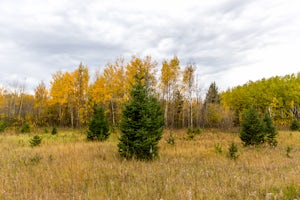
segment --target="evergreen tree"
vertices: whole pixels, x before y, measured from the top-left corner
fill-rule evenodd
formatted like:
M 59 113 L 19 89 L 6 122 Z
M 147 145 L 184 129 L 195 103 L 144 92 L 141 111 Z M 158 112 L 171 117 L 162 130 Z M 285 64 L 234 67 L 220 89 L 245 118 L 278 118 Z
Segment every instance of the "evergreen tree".
M 295 131 L 299 130 L 300 129 L 300 125 L 297 119 L 295 119 L 291 122 L 290 129 L 290 130 Z
M 30 127 L 29 123 L 25 122 L 23 126 L 22 126 L 20 130 L 22 134 L 23 133 L 30 133 L 31 129 L 30 131 Z
M 221 117 L 222 117 L 220 113 L 221 110 L 220 103 L 221 98 L 219 93 L 218 91 L 218 87 L 217 87 L 215 82 L 211 83 L 207 92 L 206 95 L 202 112 L 203 112 L 203 116 L 204 124 L 206 127 L 218 127 L 221 121 Z
M 235 160 L 239 157 L 238 153 L 238 149 L 237 145 L 233 142 L 232 142 L 228 149 L 228 157 Z
M 161 138 L 164 124 L 163 115 L 160 104 L 156 98 L 152 95 L 140 74 L 139 76 L 135 75 L 136 82 L 132 87 L 130 93 L 130 100 L 125 105 L 120 125 L 121 135 L 118 146 L 120 155 L 126 158 L 134 158 L 142 160 L 150 160 L 153 158 L 158 156 L 158 148 L 157 144 Z
M 218 87 L 217 87 L 215 82 L 214 82 L 210 84 L 207 94 L 206 93 L 205 104 L 213 103 L 211 104 L 219 104 L 221 99 L 220 95 L 218 91 Z
M 247 110 L 246 111 L 244 114 L 241 126 L 240 138 L 243 142 L 245 146 L 250 145 L 255 145 L 259 144 L 264 143 L 265 139 L 264 129 L 264 125 L 258 114 L 257 110 L 253 108 L 251 108 Z
M 274 147 L 277 146 L 277 139 L 276 141 L 277 132 L 274 126 L 270 116 L 267 112 L 263 120 L 265 126 L 264 127 L 264 131 L 266 135 L 266 139 L 269 145 L 274 146 Z
M 40 136 L 36 135 L 35 136 L 31 138 L 29 142 L 30 142 L 31 147 L 39 146 L 41 144 L 42 138 Z
M 102 106 L 100 104 L 96 106 L 95 105 L 93 115 L 91 121 L 89 125 L 89 130 L 87 135 L 87 139 L 90 140 L 98 140 L 102 141 L 107 139 L 109 136 L 109 128 L 108 123 L 104 114 L 104 110 Z
M 52 135 L 56 135 L 58 133 L 57 128 L 56 126 L 53 126 L 51 133 Z
M 0 132 L 4 132 L 4 130 L 5 130 L 7 126 L 5 121 L 1 120 L 0 121 Z

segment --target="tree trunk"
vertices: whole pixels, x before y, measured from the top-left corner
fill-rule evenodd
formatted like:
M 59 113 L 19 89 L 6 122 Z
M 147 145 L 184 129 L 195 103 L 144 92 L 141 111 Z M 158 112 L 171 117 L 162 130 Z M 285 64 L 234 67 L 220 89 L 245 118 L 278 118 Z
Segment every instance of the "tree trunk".
M 114 108 L 113 101 L 110 101 L 111 107 L 112 123 L 114 127 L 115 125 L 115 113 Z
M 23 94 L 21 94 L 21 99 L 19 108 L 18 113 L 18 117 L 20 121 L 21 119 L 21 115 L 23 104 Z
M 58 107 L 59 111 L 59 121 L 61 127 L 62 124 L 62 106 L 63 105 L 59 104 L 59 109 Z
M 190 128 L 193 129 L 193 119 L 192 106 L 192 101 L 190 98 Z
M 69 103 L 70 117 L 71 123 L 71 127 L 74 128 L 74 112 L 72 107 Z
M 165 126 L 167 129 L 168 125 L 168 101 L 166 101 L 165 110 L 164 116 L 165 122 Z
M 76 115 L 77 113 L 76 122 L 76 127 L 80 127 L 80 108 L 75 109 L 77 110 Z

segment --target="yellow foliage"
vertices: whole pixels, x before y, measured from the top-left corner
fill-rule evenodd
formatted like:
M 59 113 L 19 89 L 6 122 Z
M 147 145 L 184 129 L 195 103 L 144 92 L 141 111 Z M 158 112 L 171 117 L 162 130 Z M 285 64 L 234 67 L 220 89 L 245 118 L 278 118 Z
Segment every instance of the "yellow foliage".
M 173 85 L 178 79 L 179 74 L 180 70 L 180 62 L 179 60 L 176 56 L 168 63 L 165 59 L 162 64 L 161 75 L 161 88 L 165 91 L 171 90 L 170 89 L 171 85 Z

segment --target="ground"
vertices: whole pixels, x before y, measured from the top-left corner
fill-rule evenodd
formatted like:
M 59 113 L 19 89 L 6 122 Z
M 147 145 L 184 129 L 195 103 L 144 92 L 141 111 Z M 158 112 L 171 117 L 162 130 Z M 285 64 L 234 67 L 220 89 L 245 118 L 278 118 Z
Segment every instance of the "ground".
M 85 130 L 58 129 L 58 135 L 53 135 L 36 130 L 43 139 L 40 146 L 30 147 L 29 139 L 37 133 L 25 134 L 13 134 L 8 132 L 0 134 L 0 199 L 135 199 L 238 199 L 300 199 L 300 132 L 280 131 L 278 138 L 278 145 L 275 149 L 266 145 L 255 147 L 243 147 L 237 133 L 229 133 L 207 130 L 191 139 L 187 138 L 186 130 L 174 131 L 175 145 L 168 144 L 167 140 L 171 131 L 166 130 L 160 144 L 159 159 L 148 162 L 133 160 L 128 161 L 120 158 L 117 151 L 118 134 L 114 132 L 106 142 L 86 142 Z M 228 158 L 228 147 L 234 141 L 238 147 L 238 156 L 236 160 Z

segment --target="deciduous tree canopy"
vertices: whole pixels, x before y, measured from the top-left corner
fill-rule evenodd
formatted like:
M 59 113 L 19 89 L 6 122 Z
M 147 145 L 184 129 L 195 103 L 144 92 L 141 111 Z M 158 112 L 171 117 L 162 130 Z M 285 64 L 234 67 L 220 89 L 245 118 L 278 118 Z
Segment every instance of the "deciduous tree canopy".
M 114 62 L 108 64 L 100 71 L 91 76 L 88 68 L 81 63 L 74 71 L 68 72 L 58 71 L 52 75 L 51 83 L 40 82 L 34 91 L 33 95 L 25 93 L 25 85 L 19 84 L 12 84 L 8 87 L 0 87 L 0 119 L 8 126 L 20 126 L 27 122 L 32 125 L 43 126 L 60 126 L 81 127 L 87 125 L 93 109 L 93 105 L 101 103 L 105 108 L 104 113 L 110 125 L 118 128 L 122 117 L 121 110 L 129 99 L 130 89 L 136 82 L 135 76 L 139 70 L 142 74 L 143 82 L 151 93 L 160 100 L 163 106 L 165 126 L 169 128 L 182 128 L 187 127 L 194 128 L 205 127 L 228 128 L 234 123 L 240 125 L 243 111 L 251 107 L 255 107 L 261 115 L 268 112 L 273 123 L 278 126 L 289 126 L 292 121 L 300 118 L 299 108 L 300 104 L 300 74 L 295 74 L 261 80 L 254 82 L 250 81 L 243 85 L 232 88 L 224 92 L 220 92 L 214 81 L 207 90 L 206 97 L 202 100 L 201 93 L 205 88 L 199 88 L 200 69 L 195 66 L 189 65 L 181 69 L 179 58 L 175 56 L 169 60 L 163 60 L 160 65 L 149 56 L 142 58 L 134 56 L 127 62 L 122 59 L 118 59 Z M 94 77 L 94 81 L 90 81 L 90 77 Z

